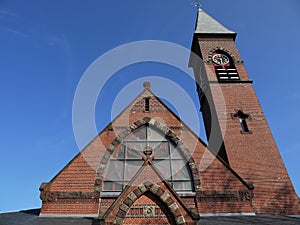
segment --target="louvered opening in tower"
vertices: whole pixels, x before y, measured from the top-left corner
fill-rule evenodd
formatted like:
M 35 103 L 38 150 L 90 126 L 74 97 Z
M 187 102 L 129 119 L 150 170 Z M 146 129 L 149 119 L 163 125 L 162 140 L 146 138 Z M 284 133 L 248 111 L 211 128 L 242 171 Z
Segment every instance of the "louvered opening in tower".
M 235 67 L 219 66 L 215 66 L 215 70 L 217 77 L 219 81 L 225 81 L 240 80 L 240 78 Z

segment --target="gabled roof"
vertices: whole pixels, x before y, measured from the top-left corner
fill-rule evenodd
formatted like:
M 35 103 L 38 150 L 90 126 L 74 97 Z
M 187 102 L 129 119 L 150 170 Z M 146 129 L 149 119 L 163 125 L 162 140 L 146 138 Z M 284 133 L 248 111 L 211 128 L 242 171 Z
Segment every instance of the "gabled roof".
M 196 23 L 195 33 L 198 34 L 230 34 L 235 36 L 236 34 L 235 32 L 228 29 L 221 24 L 205 12 L 201 9 L 199 9 Z

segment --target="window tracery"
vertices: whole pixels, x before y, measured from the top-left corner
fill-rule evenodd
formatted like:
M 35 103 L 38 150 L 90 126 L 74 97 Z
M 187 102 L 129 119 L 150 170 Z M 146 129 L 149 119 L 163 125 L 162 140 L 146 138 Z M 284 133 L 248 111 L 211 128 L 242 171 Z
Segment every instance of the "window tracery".
M 114 152 L 109 161 L 103 183 L 103 191 L 122 191 L 144 163 L 143 158 L 144 152 L 143 154 L 144 148 L 148 146 L 153 149 L 152 156 L 154 157 L 153 164 L 164 178 L 176 190 L 182 192 L 189 191 L 193 191 L 192 177 L 186 160 L 178 148 L 159 131 L 147 125 L 141 127 L 134 132 L 127 136 Z

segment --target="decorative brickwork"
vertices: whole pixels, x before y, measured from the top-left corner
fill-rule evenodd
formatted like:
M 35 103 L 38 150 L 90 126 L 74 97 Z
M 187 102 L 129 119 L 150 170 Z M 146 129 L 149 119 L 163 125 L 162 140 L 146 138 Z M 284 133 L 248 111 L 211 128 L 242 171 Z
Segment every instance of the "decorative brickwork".
M 151 106 L 149 110 L 145 110 L 145 99 L 142 99 L 137 102 L 131 109 L 131 113 L 144 112 L 153 112 L 158 113 L 165 112 L 166 109 L 163 107 L 157 99 L 158 98 L 151 98 L 151 97 L 147 99 L 149 99 L 149 103 Z
M 131 133 L 138 129 L 138 128 L 147 124 L 154 127 L 159 130 L 168 138 L 173 142 L 182 153 L 186 159 L 191 170 L 194 182 L 195 187 L 194 187 L 196 191 L 201 189 L 201 186 L 199 172 L 196 165 L 191 153 L 183 142 L 180 137 L 177 136 L 175 132 L 174 132 L 168 127 L 156 120 L 152 118 L 152 119 L 148 117 L 144 117 L 144 118 L 137 121 L 132 124 L 123 130 L 112 142 L 107 148 L 103 158 L 100 163 L 99 170 L 98 169 L 95 185 L 95 191 L 101 192 L 101 182 L 104 176 L 106 166 L 108 162 L 110 157 L 114 152 L 122 141 L 125 138 Z
M 179 208 L 176 203 L 172 200 L 171 201 L 161 197 L 164 193 L 164 196 L 168 195 L 168 198 L 172 199 L 168 192 L 163 190 L 161 187 L 155 184 L 146 184 L 142 184 L 131 192 L 127 197 L 133 201 L 129 202 L 125 199 L 121 204 L 117 213 L 117 215 L 120 215 L 119 219 L 115 219 L 121 221 L 123 218 L 125 224 L 131 224 L 137 217 L 141 220 L 145 219 L 151 224 L 175 224 L 174 215 L 177 215 L 177 217 L 181 216 L 181 213 L 179 212 Z M 138 219 L 138 224 L 143 224 Z M 132 200 L 130 196 L 135 196 Z M 133 193 L 136 193 L 139 192 L 137 196 Z M 136 199 L 139 198 L 139 200 L 135 202 Z M 145 192 L 140 191 L 145 189 Z M 154 218 L 150 221 L 149 218 Z

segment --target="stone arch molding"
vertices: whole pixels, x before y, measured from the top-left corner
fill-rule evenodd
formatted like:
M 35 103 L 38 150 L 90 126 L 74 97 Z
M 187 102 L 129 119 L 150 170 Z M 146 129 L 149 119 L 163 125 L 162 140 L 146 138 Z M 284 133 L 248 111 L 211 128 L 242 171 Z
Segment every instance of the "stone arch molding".
M 185 220 L 182 214 L 181 213 L 178 205 L 167 191 L 166 191 L 158 185 L 149 181 L 147 181 L 142 184 L 141 184 L 134 188 L 120 204 L 117 212 L 115 217 L 114 224 L 118 224 L 119 225 L 123 224 L 123 222 L 125 218 L 127 213 L 136 200 L 142 196 L 147 192 L 151 192 L 153 194 L 165 204 L 168 208 L 172 214 L 175 219 L 176 224 L 180 225 L 184 225 L 185 224 Z
M 159 130 L 169 138 L 183 154 L 188 163 L 193 179 L 194 188 L 196 192 L 201 190 L 201 187 L 199 171 L 195 162 L 188 148 L 184 144 L 182 140 L 168 127 L 156 120 L 148 117 L 145 117 L 135 122 L 123 130 L 112 142 L 107 148 L 105 153 L 100 163 L 97 173 L 95 181 L 95 192 L 102 192 L 102 183 L 104 176 L 106 167 L 108 163 L 111 156 L 117 148 L 127 136 L 142 126 L 148 124 L 154 127 Z
M 236 64 L 240 64 L 244 62 L 240 60 L 237 60 L 235 56 L 233 54 L 232 55 L 230 51 L 222 47 L 217 47 L 212 49 L 211 49 L 208 54 L 208 59 L 207 63 L 213 63 L 212 59 L 213 53 L 217 51 L 221 51 L 229 55 L 232 59 L 232 61 Z

